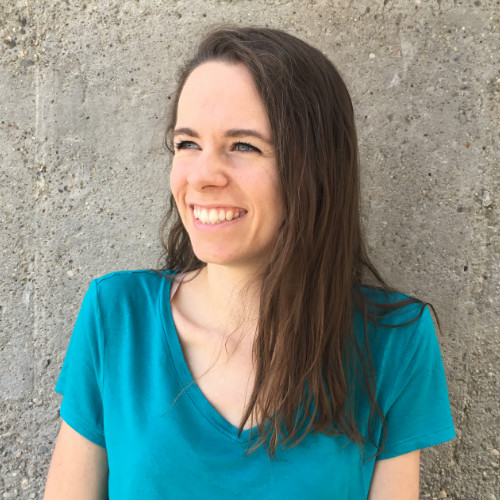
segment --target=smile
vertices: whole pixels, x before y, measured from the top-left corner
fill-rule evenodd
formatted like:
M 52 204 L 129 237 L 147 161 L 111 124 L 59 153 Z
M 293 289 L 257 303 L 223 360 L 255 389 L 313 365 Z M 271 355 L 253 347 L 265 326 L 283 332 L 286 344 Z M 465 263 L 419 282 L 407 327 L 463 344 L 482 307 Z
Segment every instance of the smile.
M 193 210 L 194 217 L 203 224 L 219 224 L 226 221 L 230 221 L 246 214 L 247 212 L 246 210 L 238 208 L 213 208 L 209 209 L 195 206 Z

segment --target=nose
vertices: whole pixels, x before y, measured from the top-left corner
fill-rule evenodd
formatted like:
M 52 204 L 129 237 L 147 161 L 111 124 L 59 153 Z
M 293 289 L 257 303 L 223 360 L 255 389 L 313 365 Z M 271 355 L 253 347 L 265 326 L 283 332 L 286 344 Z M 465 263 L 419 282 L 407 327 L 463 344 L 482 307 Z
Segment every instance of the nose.
M 194 188 L 201 191 L 211 188 L 218 188 L 226 186 L 228 182 L 227 170 L 226 169 L 223 157 L 215 152 L 204 151 L 191 166 L 187 179 L 188 183 Z

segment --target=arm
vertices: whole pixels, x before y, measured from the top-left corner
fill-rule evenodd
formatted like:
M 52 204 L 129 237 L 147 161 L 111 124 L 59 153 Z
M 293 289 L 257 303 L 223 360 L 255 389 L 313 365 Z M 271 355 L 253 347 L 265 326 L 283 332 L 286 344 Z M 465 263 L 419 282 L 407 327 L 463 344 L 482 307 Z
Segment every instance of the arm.
M 46 500 L 70 499 L 75 500 L 96 500 L 107 499 L 107 485 L 108 475 L 107 454 L 105 449 L 91 442 L 79 434 L 63 421 L 57 440 L 48 475 L 44 498 Z
M 380 460 L 376 461 L 369 492 L 368 500 L 418 500 L 419 494 L 419 481 L 420 449 L 412 452 L 392 458 Z

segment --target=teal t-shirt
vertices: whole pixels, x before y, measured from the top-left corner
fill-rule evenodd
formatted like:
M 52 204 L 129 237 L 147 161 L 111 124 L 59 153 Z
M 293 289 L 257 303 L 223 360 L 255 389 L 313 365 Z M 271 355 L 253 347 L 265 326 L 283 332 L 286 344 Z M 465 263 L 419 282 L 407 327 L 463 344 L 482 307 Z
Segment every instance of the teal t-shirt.
M 263 447 L 248 455 L 249 429 L 241 434 L 215 410 L 194 382 L 183 355 L 170 310 L 170 279 L 151 271 L 127 271 L 110 274 L 93 281 L 83 301 L 56 388 L 63 396 L 60 412 L 65 422 L 84 437 L 107 450 L 109 470 L 109 499 L 142 499 L 315 499 L 359 500 L 367 497 L 375 461 L 371 456 L 376 449 L 367 445 L 365 462 L 358 447 L 343 436 L 334 437 L 316 433 L 310 434 L 295 448 L 279 449 L 275 460 L 270 460 Z M 371 327 L 367 335 L 377 379 L 377 400 L 387 420 L 387 437 L 383 451 L 376 459 L 389 458 L 453 439 L 454 434 L 441 356 L 430 313 L 426 309 L 417 321 L 400 328 Z M 387 317 L 386 323 L 400 324 L 415 317 L 419 310 L 413 304 Z M 366 433 L 369 407 L 361 403 L 358 414 L 360 429 Z M 382 292 L 366 289 L 372 300 L 381 300 Z M 381 437 L 380 425 L 371 435 Z

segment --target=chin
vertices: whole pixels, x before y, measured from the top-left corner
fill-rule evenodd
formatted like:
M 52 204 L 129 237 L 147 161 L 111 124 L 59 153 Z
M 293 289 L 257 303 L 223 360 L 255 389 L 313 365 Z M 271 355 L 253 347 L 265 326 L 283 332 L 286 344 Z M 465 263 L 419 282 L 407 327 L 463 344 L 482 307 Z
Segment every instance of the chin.
M 203 251 L 195 248 L 194 253 L 198 259 L 206 264 L 236 268 L 259 268 L 262 260 L 252 256 L 248 256 L 229 254 L 226 252 L 215 252 Z
M 195 254 L 198 259 L 206 264 L 210 264 L 214 265 L 231 267 L 241 265 L 241 261 L 237 259 L 228 257 L 221 255 L 212 255 L 204 253 L 195 253 Z
M 201 261 L 208 264 L 227 265 L 231 265 L 234 261 L 238 259 L 233 255 L 228 254 L 227 250 L 222 249 L 222 251 L 215 249 L 210 249 L 203 246 L 205 245 L 193 245 L 193 251 L 197 258 Z

